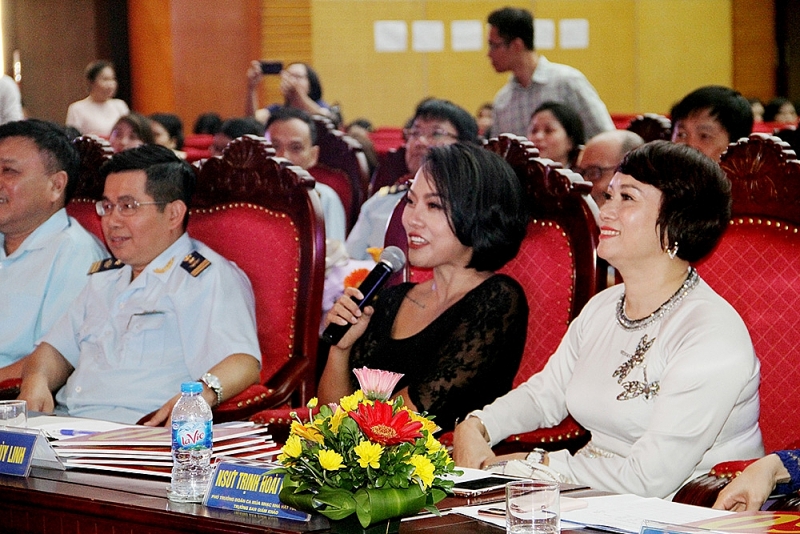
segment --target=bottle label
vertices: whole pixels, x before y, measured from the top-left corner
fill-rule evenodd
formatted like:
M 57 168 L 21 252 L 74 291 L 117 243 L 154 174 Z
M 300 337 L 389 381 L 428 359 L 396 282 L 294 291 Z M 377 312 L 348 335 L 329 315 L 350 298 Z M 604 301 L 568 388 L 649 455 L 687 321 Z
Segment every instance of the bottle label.
M 174 422 L 172 426 L 172 441 L 174 449 L 191 450 L 212 449 L 212 426 L 210 421 L 198 421 L 196 422 Z

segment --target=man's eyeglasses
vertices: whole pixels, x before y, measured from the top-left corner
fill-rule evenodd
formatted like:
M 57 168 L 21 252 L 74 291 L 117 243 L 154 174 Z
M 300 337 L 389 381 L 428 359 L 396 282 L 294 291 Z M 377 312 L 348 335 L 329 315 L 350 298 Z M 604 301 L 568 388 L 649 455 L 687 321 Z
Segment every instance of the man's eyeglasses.
M 107 200 L 101 200 L 96 202 L 95 205 L 97 214 L 102 217 L 109 215 L 113 212 L 115 207 L 121 216 L 131 216 L 135 214 L 140 206 L 151 205 L 165 205 L 169 202 L 164 201 L 144 202 L 139 202 L 133 199 L 128 200 L 122 200 L 117 203 L 113 203 Z
M 440 143 L 450 139 L 458 140 L 458 135 L 442 130 L 435 130 L 429 133 L 422 132 L 414 128 L 403 130 L 404 136 L 407 140 L 419 140 L 426 139 L 431 142 L 436 143 Z
M 573 167 L 572 170 L 582 175 L 582 176 L 590 181 L 597 181 L 607 172 L 615 170 L 616 168 L 615 166 L 611 167 L 589 166 L 584 168 L 580 167 Z

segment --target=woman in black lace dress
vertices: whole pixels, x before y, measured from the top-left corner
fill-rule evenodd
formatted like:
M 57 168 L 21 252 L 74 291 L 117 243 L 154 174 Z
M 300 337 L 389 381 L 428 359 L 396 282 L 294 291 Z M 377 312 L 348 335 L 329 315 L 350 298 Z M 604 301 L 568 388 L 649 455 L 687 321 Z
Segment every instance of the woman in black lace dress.
M 514 279 L 493 273 L 516 255 L 525 232 L 526 218 L 519 181 L 505 160 L 483 148 L 457 144 L 431 149 L 408 194 L 402 220 L 408 237 L 410 264 L 433 269 L 433 279 L 419 284 L 406 283 L 382 290 L 374 306 L 360 312 L 349 296 L 363 297 L 357 289 L 349 287 L 327 315 L 327 322 L 353 325 L 337 345 L 332 347 L 320 383 L 320 402 L 335 402 L 358 387 L 351 369 L 366 366 L 405 374 L 395 391 L 411 409 L 431 413 L 443 429 L 453 429 L 455 420 L 509 390 L 521 358 L 527 331 L 528 308 L 524 291 Z

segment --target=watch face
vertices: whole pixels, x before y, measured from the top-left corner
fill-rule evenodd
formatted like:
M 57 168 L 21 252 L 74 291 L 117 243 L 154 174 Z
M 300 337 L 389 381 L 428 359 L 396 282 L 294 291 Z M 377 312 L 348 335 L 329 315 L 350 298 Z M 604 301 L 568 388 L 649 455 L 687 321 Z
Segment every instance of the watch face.
M 203 376 L 202 381 L 206 383 L 209 387 L 216 390 L 222 388 L 219 379 L 215 375 L 207 374 Z

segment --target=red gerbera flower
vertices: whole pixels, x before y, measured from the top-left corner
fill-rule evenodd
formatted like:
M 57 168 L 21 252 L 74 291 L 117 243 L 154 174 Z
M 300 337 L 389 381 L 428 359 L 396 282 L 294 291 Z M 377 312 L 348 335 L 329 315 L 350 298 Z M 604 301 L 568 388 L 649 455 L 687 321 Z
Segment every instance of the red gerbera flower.
M 373 405 L 365 404 L 359 405 L 358 410 L 349 412 L 349 414 L 371 441 L 384 445 L 394 445 L 405 442 L 412 442 L 423 435 L 419 432 L 423 425 L 419 422 L 411 421 L 409 414 L 406 410 L 399 410 L 397 414 L 392 415 L 392 405 L 376 400 Z

